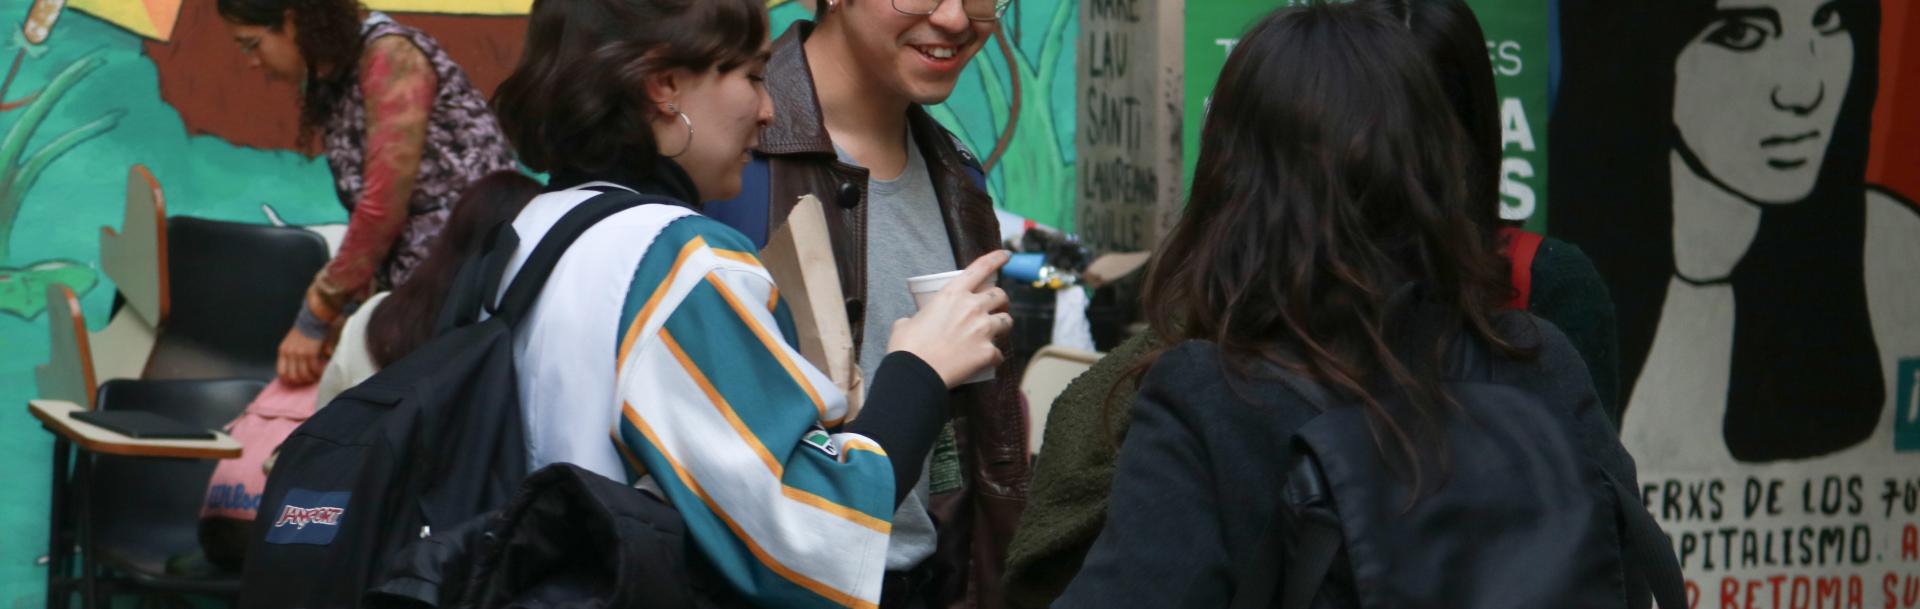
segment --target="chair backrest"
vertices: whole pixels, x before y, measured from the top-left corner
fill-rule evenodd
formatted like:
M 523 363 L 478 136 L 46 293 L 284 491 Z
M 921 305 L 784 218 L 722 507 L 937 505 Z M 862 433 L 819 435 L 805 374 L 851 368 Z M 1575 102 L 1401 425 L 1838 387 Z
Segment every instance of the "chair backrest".
M 102 268 L 125 299 L 127 307 L 140 316 L 151 327 L 157 327 L 165 321 L 169 307 L 168 248 L 165 196 L 151 173 L 142 165 L 134 165 L 129 172 L 122 225 L 118 232 L 110 227 L 101 227 L 100 247 Z
M 50 357 L 47 363 L 34 369 L 39 398 L 66 401 L 93 409 L 97 383 L 86 324 L 79 300 L 72 290 L 64 284 L 49 284 L 46 289 L 46 307 L 50 336 Z
M 101 267 L 115 285 L 119 298 L 106 326 L 91 338 L 96 351 L 93 363 L 96 379 L 139 378 L 143 373 L 154 346 L 156 329 L 165 319 L 169 305 L 164 194 L 151 173 L 142 165 L 134 165 L 129 172 L 122 222 L 118 231 L 111 227 L 101 226 L 100 245 Z
M 169 302 L 166 320 L 161 326 L 143 379 L 250 378 L 265 381 L 275 377 L 278 345 L 292 326 L 309 284 L 328 258 L 324 239 L 300 228 L 264 226 L 176 216 L 167 222 Z
M 91 523 L 101 544 L 119 557 L 138 561 L 149 568 L 163 563 L 170 555 L 199 549 L 198 518 L 216 461 L 117 457 L 104 455 L 98 457 L 88 484 L 93 508 Z M 238 417 L 266 384 L 258 380 L 217 380 L 155 381 L 113 380 L 100 385 L 97 401 L 101 410 L 141 410 L 207 428 L 221 428 Z
M 1022 377 L 1020 387 L 1028 402 L 1030 441 L 1030 451 L 1036 453 L 1040 450 L 1044 434 L 1044 428 L 1053 402 L 1071 382 L 1089 369 L 1101 358 L 1102 354 L 1053 345 L 1049 345 L 1039 350 L 1029 362 Z

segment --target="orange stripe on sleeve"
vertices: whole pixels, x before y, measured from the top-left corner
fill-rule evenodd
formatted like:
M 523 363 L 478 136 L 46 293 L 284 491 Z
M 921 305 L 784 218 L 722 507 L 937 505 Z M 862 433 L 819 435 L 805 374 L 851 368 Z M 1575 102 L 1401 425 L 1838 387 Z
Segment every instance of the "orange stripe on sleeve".
M 697 367 L 670 333 L 662 328 L 661 337 L 669 350 L 745 443 L 752 448 L 776 478 L 784 478 L 784 468 L 737 414 L 731 406 Z M 882 534 L 891 534 L 891 523 L 841 505 L 807 491 L 789 486 L 782 482 L 781 491 L 784 496 L 816 508 Z
M 815 406 L 823 425 L 830 428 L 837 427 L 845 423 L 844 418 L 828 421 L 825 403 L 800 369 L 786 353 L 786 345 L 774 339 L 760 324 L 750 311 L 715 274 L 709 274 L 706 278 L 716 289 L 725 301 L 730 305 L 788 374 L 792 378 L 798 383 Z
M 784 477 L 784 468 L 739 416 L 706 376 L 692 361 L 679 344 L 666 329 L 662 328 L 659 336 L 669 351 L 708 398 L 710 402 L 749 447 L 751 447 L 776 478 Z
M 647 302 L 631 321 L 619 348 L 615 365 L 617 367 L 625 360 L 647 321 L 674 284 L 679 272 L 691 255 L 700 248 L 706 247 L 706 241 L 701 237 L 696 236 L 683 246 L 665 280 L 657 286 Z
M 764 268 L 762 264 L 754 254 L 725 249 L 713 248 L 712 250 L 714 254 L 722 258 L 750 266 L 756 268 Z
M 784 565 L 765 551 L 731 518 L 671 455 L 661 451 L 677 478 L 707 506 L 743 543 L 754 557 L 778 575 L 833 602 L 852 609 L 878 609 L 878 605 L 859 598 L 801 574 Z M 656 446 L 663 446 L 656 434 L 638 415 L 630 405 L 623 405 L 624 416 L 640 433 Z
M 617 451 L 637 477 L 647 475 L 647 468 L 620 438 L 617 427 L 609 430 L 609 435 Z
M 782 494 L 788 498 L 803 503 L 884 535 L 891 535 L 891 523 L 856 510 L 835 503 L 827 499 L 806 491 L 782 484 Z

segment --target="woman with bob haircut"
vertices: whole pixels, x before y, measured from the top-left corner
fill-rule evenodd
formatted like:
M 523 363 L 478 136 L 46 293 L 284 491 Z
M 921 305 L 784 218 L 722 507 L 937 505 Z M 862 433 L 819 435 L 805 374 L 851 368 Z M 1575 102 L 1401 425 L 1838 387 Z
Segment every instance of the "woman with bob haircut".
M 564 461 L 662 496 L 684 518 L 692 549 L 742 600 L 760 607 L 877 607 L 881 591 L 892 517 L 901 498 L 914 486 L 947 412 L 948 390 L 1002 359 L 991 341 L 1011 328 L 1004 293 L 987 285 L 1006 253 L 984 255 L 913 317 L 896 323 L 887 358 L 871 380 L 863 411 L 850 423 L 846 396 L 797 352 L 793 318 L 747 237 L 698 213 L 702 202 L 734 198 L 759 131 L 772 120 L 772 105 L 762 83 L 768 52 L 767 17 L 761 0 L 537 0 L 533 6 L 524 54 L 494 99 L 502 123 L 528 167 L 551 174 L 551 184 L 512 222 L 520 243 L 503 286 L 559 217 L 602 192 L 625 190 L 666 202 L 623 210 L 596 224 L 564 253 L 530 315 L 516 327 L 516 353 L 530 469 Z
M 1372 455 L 1391 478 L 1366 482 L 1408 498 L 1402 512 L 1462 482 L 1449 464 L 1473 461 L 1447 440 L 1464 408 L 1451 389 L 1465 378 L 1538 397 L 1567 432 L 1566 441 L 1631 490 L 1634 468 L 1605 419 L 1580 356 L 1556 328 L 1527 314 L 1501 310 L 1510 294 L 1483 190 L 1469 180 L 1476 154 L 1429 60 L 1403 20 L 1364 3 L 1314 3 L 1275 12 L 1249 29 L 1224 66 L 1202 134 L 1199 168 L 1185 213 L 1161 247 L 1149 272 L 1143 304 L 1161 348 L 1149 353 L 1120 454 L 1104 529 L 1055 607 L 1225 607 L 1259 581 L 1287 581 L 1281 572 L 1241 573 L 1241 566 L 1263 564 L 1264 546 L 1286 531 L 1281 524 L 1296 435 L 1310 421 L 1346 409 L 1364 426 L 1352 454 Z M 1520 492 L 1476 498 L 1478 510 L 1446 512 L 1463 524 L 1557 512 L 1550 500 Z M 1470 544 L 1438 544 L 1432 554 L 1467 561 L 1519 555 L 1504 548 L 1491 555 Z M 1565 591 L 1513 586 L 1489 593 L 1556 595 Z M 1320 588 L 1322 601 L 1356 593 L 1350 577 L 1343 588 Z M 1430 598 L 1400 598 L 1399 606 L 1442 606 Z M 1362 590 L 1370 598 L 1415 592 Z
M 1034 608 L 1049 606 L 1076 574 L 1104 523 L 1119 445 L 1126 433 L 1127 411 L 1136 391 L 1128 374 L 1157 344 L 1151 333 L 1142 333 L 1113 351 L 1072 383 L 1053 403 L 1044 444 L 1029 492 L 1029 504 L 1009 549 L 1006 589 L 1011 607 Z M 1499 101 L 1480 23 L 1465 0 L 1356 0 L 1356 4 L 1372 7 L 1405 24 L 1435 70 L 1450 107 L 1471 142 L 1472 169 L 1462 176 L 1478 206 L 1477 220 L 1488 229 L 1499 227 L 1502 236 L 1516 230 L 1500 218 L 1501 123 Z M 1616 342 L 1612 304 L 1603 281 L 1577 246 L 1543 237 L 1528 272 L 1532 282 L 1526 303 L 1508 303 L 1545 319 L 1563 331 L 1586 363 L 1610 422 L 1618 423 L 1614 387 Z

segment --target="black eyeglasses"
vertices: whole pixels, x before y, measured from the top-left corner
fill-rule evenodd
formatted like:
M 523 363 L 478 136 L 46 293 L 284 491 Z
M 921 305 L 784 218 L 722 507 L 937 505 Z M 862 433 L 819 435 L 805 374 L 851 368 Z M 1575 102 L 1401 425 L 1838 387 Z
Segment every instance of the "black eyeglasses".
M 999 20 L 1011 4 L 1012 0 L 957 0 L 962 4 L 963 12 L 973 21 L 989 22 Z M 935 13 L 946 0 L 892 0 L 893 8 L 900 13 L 917 16 L 929 16 Z

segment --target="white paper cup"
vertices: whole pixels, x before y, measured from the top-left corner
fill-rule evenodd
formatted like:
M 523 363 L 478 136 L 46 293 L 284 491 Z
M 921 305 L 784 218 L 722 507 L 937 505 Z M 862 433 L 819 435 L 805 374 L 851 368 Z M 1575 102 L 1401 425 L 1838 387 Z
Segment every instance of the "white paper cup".
M 912 277 L 907 280 L 908 288 L 913 299 L 917 310 L 924 307 L 933 297 L 937 293 L 946 287 L 949 283 L 963 274 L 962 269 L 941 273 Z M 989 367 L 973 377 L 966 380 L 963 385 L 989 381 L 995 378 L 995 368 Z

